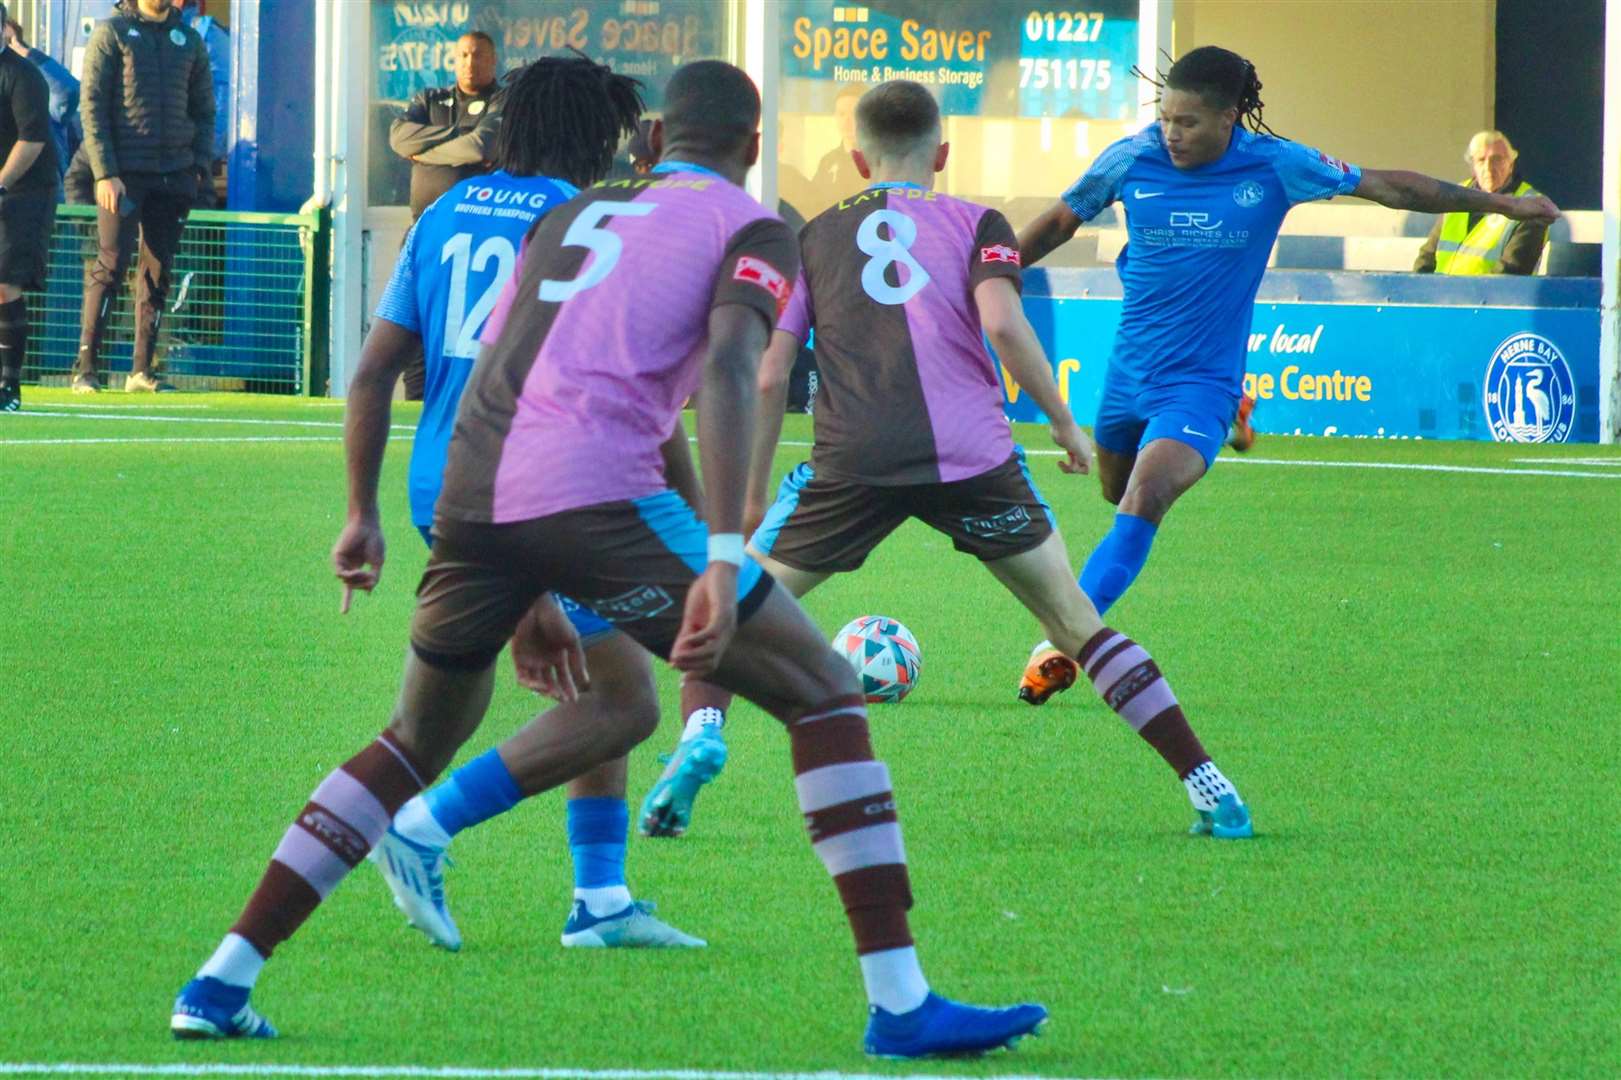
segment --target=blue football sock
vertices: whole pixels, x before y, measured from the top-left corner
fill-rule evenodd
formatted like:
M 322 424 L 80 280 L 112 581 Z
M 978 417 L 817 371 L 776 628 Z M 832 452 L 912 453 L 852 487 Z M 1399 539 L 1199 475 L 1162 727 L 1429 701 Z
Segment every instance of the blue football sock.
M 460 831 L 509 810 L 523 798 L 515 780 L 496 750 L 492 749 L 454 771 L 451 776 L 425 793 L 423 798 L 431 815 L 448 834 L 453 836 Z
M 566 805 L 568 839 L 573 859 L 576 889 L 598 889 L 626 885 L 625 869 L 629 816 L 627 803 L 623 798 L 588 797 L 569 799 Z
M 1125 592 L 1135 580 L 1147 560 L 1158 526 L 1141 517 L 1121 512 L 1116 514 L 1114 526 L 1088 558 L 1078 579 L 1079 585 L 1091 600 L 1100 615 L 1104 614 Z

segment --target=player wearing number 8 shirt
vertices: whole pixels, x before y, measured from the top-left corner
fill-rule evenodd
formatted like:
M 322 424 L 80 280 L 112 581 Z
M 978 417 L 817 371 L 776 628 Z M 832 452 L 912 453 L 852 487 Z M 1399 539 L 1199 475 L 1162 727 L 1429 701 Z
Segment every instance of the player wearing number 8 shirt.
M 814 218 L 802 232 L 803 283 L 777 327 L 761 386 L 781 387 L 802 338 L 814 326 L 821 377 L 811 461 L 790 472 L 750 545 L 779 583 L 801 596 L 836 572 L 855 570 L 886 535 L 912 517 L 951 537 L 957 550 L 973 555 L 1035 616 L 1057 647 L 1087 670 L 1104 701 L 1185 779 L 1216 770 L 1157 665 L 1140 645 L 1105 625 L 1075 580 L 1055 521 L 1010 437 L 999 375 L 983 341 L 988 336 L 1009 373 L 1047 415 L 1067 473 L 1087 472 L 1092 449 L 1059 395 L 1049 364 L 1020 305 L 1021 262 L 1012 231 L 998 212 L 930 190 L 950 148 L 941 142 L 940 110 L 927 90 L 915 82 L 895 81 L 871 89 L 857 106 L 857 166 L 875 185 Z M 762 506 L 784 405 L 778 388 L 765 403 L 751 478 L 751 500 Z M 1247 810 L 1229 788 L 1222 832 L 1236 837 L 1252 830 Z

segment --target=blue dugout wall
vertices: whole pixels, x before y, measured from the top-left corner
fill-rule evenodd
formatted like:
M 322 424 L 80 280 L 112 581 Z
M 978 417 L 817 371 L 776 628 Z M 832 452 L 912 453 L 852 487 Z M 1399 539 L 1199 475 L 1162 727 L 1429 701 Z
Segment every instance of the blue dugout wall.
M 1598 440 L 1599 280 L 1559 278 L 1449 278 L 1430 275 L 1273 271 L 1265 277 L 1255 306 L 1245 387 L 1257 400 L 1255 428 L 1267 433 L 1382 438 L 1465 439 L 1523 442 L 1592 442 Z M 1121 282 L 1111 269 L 1029 271 L 1024 291 L 1024 306 L 1051 359 L 1061 392 L 1079 421 L 1092 423 L 1121 309 Z M 1040 411 L 1005 380 L 1011 420 L 1043 420 Z

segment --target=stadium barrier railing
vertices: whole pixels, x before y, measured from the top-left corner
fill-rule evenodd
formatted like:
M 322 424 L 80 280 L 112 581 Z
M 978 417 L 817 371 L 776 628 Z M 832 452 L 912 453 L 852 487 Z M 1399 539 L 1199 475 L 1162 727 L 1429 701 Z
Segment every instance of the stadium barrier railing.
M 286 214 L 198 210 L 190 214 L 173 266 L 154 361 L 159 373 L 179 389 L 318 395 L 327 392 L 325 245 L 328 241 L 324 213 Z M 97 250 L 95 206 L 60 205 L 50 245 L 46 288 L 28 294 L 31 330 L 24 380 L 46 385 L 68 385 L 78 349 L 85 273 Z M 117 390 L 130 367 L 134 327 L 134 290 L 139 252 L 133 253 L 123 289 L 109 316 L 100 364 L 109 387 Z

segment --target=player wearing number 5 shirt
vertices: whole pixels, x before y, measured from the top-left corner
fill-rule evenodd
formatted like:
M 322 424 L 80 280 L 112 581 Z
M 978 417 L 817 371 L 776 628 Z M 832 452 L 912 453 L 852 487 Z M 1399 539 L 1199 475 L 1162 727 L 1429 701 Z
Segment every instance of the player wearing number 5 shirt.
M 1178 59 L 1163 80 L 1158 123 L 1111 145 L 1053 207 L 1024 230 L 1019 242 L 1027 266 L 1040 260 L 1113 202 L 1122 205 L 1130 238 L 1116 263 L 1124 288 L 1123 308 L 1094 429 L 1103 496 L 1120 508 L 1113 527 L 1087 560 L 1078 580 L 1101 613 L 1127 590 L 1144 565 L 1158 527 L 1173 503 L 1202 477 L 1218 454 L 1238 408 L 1255 296 L 1284 217 L 1294 204 L 1352 194 L 1395 208 L 1433 212 L 1465 209 L 1551 223 L 1558 209 L 1542 196 L 1517 198 L 1468 189 L 1409 172 L 1365 170 L 1271 133 L 1262 122 L 1261 84 L 1253 64 L 1228 50 L 1206 45 Z M 1043 644 L 1034 650 L 1021 683 L 1020 698 L 1038 705 L 1076 681 L 1073 661 Z

